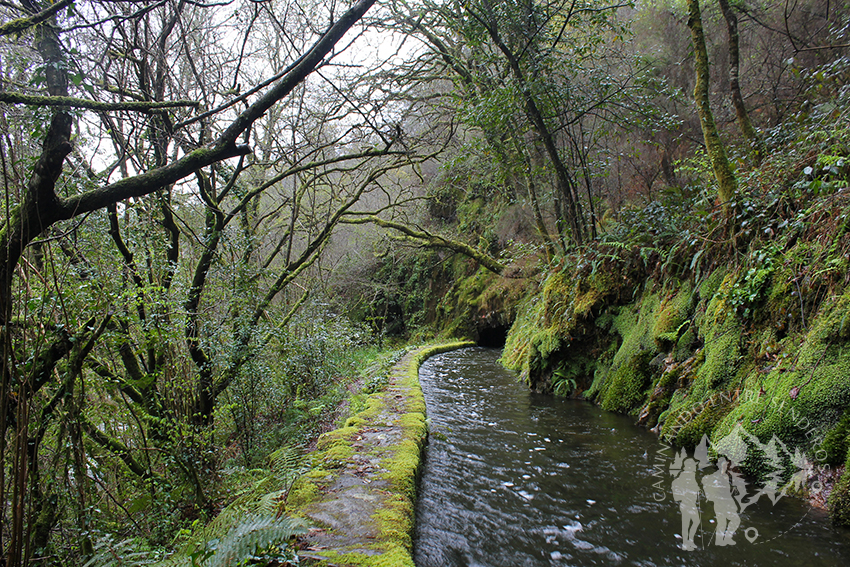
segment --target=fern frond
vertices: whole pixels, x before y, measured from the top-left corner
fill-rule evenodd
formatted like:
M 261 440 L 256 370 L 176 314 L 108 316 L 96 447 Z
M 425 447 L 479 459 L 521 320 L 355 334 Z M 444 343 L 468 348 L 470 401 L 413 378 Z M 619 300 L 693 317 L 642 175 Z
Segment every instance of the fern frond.
M 291 487 L 287 486 L 283 490 L 267 493 L 260 499 L 257 505 L 257 511 L 262 514 L 273 515 L 278 511 L 280 501 L 287 496 Z
M 139 544 L 138 540 L 131 539 L 116 541 L 109 537 L 98 539 L 94 546 L 94 554 L 82 567 L 117 567 L 121 566 L 134 567 L 153 564 L 158 559 L 157 554 L 150 551 L 137 551 Z
M 294 536 L 306 533 L 306 525 L 300 520 L 285 518 L 279 519 L 272 516 L 252 516 L 247 518 L 229 532 L 225 538 L 218 543 L 215 553 L 207 563 L 208 567 L 232 567 L 240 564 L 251 558 L 259 549 L 266 549 L 274 545 L 284 544 Z
M 302 452 L 289 446 L 285 446 L 275 451 L 269 455 L 268 459 L 270 467 L 274 472 L 279 473 L 299 468 L 302 460 Z

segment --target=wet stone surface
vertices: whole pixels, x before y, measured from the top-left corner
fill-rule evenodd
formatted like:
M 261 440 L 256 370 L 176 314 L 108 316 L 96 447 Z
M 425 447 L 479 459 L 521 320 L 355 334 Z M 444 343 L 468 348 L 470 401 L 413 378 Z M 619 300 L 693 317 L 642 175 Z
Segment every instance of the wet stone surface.
M 321 559 L 327 550 L 343 554 L 332 560 L 332 565 L 345 565 L 345 553 L 354 553 L 370 556 L 382 553 L 375 545 L 380 535 L 380 524 L 375 517 L 376 513 L 386 508 L 390 499 L 397 496 L 386 476 L 390 471 L 390 461 L 396 454 L 397 446 L 404 440 L 404 429 L 400 418 L 410 412 L 408 404 L 411 397 L 419 394 L 403 383 L 415 353 L 408 353 L 393 368 L 390 374 L 388 387 L 380 394 L 380 411 L 370 411 L 347 441 L 355 453 L 338 467 L 329 470 L 330 479 L 321 482 L 321 496 L 302 510 L 305 516 L 319 527 L 313 529 L 307 538 L 301 556 Z

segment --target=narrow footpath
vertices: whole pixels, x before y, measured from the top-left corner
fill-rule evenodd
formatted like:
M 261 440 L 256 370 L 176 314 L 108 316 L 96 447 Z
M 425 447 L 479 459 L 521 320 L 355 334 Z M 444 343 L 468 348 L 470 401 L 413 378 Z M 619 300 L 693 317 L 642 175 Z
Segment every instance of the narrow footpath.
M 427 438 L 426 409 L 418 378 L 418 368 L 429 356 L 475 344 L 468 341 L 422 348 L 408 353 L 392 367 L 385 390 L 369 396 L 366 409 L 347 420 L 344 427 L 320 436 L 313 460 L 313 469 L 296 482 L 287 498 L 286 515 L 302 517 L 318 527 L 310 531 L 299 554 L 328 566 L 414 567 L 411 552 L 416 482 L 420 467 L 422 448 Z

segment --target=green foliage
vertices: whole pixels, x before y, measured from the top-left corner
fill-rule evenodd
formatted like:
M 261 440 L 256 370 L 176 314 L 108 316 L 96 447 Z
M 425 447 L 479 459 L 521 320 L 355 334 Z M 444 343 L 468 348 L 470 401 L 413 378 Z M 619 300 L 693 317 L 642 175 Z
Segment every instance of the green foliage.
M 248 471 L 240 467 L 226 468 L 224 474 L 228 485 L 235 493 L 235 498 L 205 527 L 201 521 L 194 522 L 191 530 L 183 530 L 175 541 L 183 543 L 180 551 L 168 560 L 162 563 L 162 567 L 188 564 L 208 566 L 207 560 L 214 557 L 216 553 L 230 553 L 228 549 L 237 549 L 239 554 L 253 552 L 245 547 L 255 542 L 259 547 L 252 554 L 259 556 L 267 552 L 276 554 L 276 545 L 289 538 L 282 537 L 277 541 L 267 541 L 282 533 L 278 528 L 303 529 L 302 523 L 285 519 L 277 527 L 273 524 L 279 520 L 280 502 L 288 499 L 296 482 L 309 471 L 301 450 L 290 447 L 282 447 L 268 456 L 265 468 Z M 291 554 L 284 546 L 277 550 L 284 556 Z
M 303 307 L 304 312 L 296 316 L 288 328 L 274 331 L 273 348 L 258 350 L 244 366 L 238 377 L 222 395 L 223 402 L 216 415 L 217 435 L 237 441 L 240 450 L 238 459 L 231 462 L 251 468 L 263 463 L 267 456 L 281 446 L 302 444 L 304 439 L 316 435 L 323 416 L 328 414 L 347 393 L 343 387 L 359 373 L 358 364 L 364 362 L 361 357 L 374 356 L 370 334 L 363 326 L 333 315 L 323 305 L 309 304 Z
M 577 388 L 577 379 L 582 368 L 581 364 L 577 364 L 571 359 L 563 362 L 561 366 L 553 372 L 552 381 L 552 389 L 554 394 L 559 396 L 566 397 Z
M 754 310 L 765 297 L 765 292 L 772 276 L 777 268 L 779 248 L 777 244 L 771 243 L 764 248 L 749 255 L 749 267 L 735 282 L 728 291 L 728 305 L 744 319 L 749 319 L 752 315 Z
M 159 558 L 160 553 L 144 549 L 144 544 L 137 539 L 127 539 L 120 541 L 116 541 L 110 536 L 106 535 L 97 539 L 94 545 L 94 553 L 82 567 L 135 567 L 154 564 Z
M 288 542 L 296 535 L 307 533 L 306 526 L 303 521 L 287 518 L 277 518 L 273 516 L 249 516 L 232 528 L 222 540 L 208 542 L 206 549 L 212 551 L 212 555 L 204 558 L 197 562 L 193 559 L 193 563 L 201 567 L 237 567 L 243 565 L 270 565 L 287 564 L 293 560 L 297 560 L 294 551 L 288 548 Z
M 641 208 L 629 209 L 622 212 L 619 221 L 611 226 L 607 238 L 622 243 L 629 249 L 636 247 L 649 248 L 657 252 L 661 251 L 660 244 L 671 238 L 679 239 L 685 231 L 689 221 L 685 211 L 685 203 L 672 199 L 662 201 L 653 201 Z

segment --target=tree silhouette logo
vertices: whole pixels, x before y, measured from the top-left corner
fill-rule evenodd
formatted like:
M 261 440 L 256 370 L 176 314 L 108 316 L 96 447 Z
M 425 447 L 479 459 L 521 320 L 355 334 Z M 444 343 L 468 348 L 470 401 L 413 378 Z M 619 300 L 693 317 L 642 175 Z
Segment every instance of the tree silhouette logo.
M 705 435 L 691 456 L 684 448 L 676 454 L 669 470 L 672 480 L 670 485 L 673 498 L 679 505 L 682 517 L 682 549 L 690 551 L 697 549 L 694 539 L 702 522 L 700 502 L 704 500 L 713 504 L 715 526 L 712 541 L 717 546 L 736 545 L 735 536 L 741 524 L 741 513 L 765 496 L 775 505 L 790 490 L 807 486 L 813 474 L 813 464 L 798 450 L 790 451 L 786 445 L 774 435 L 766 444 L 737 424 L 731 433 L 712 444 Z M 746 462 L 750 465 L 757 464 L 764 483 L 761 487 L 753 487 L 752 492 L 739 471 L 739 467 Z M 743 529 L 745 540 L 755 544 L 759 538 L 757 527 L 749 526 Z M 822 489 L 816 480 L 808 489 L 817 493 Z

